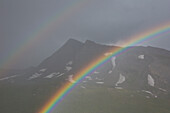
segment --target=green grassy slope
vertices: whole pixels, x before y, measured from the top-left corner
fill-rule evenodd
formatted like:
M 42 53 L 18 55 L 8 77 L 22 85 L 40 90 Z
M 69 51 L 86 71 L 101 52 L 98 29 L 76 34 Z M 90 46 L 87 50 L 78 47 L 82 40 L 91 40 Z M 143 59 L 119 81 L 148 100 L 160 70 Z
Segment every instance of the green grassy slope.
M 93 86 L 89 85 L 87 89 L 83 89 L 78 87 L 76 88 L 67 96 L 64 99 L 57 107 L 52 113 L 170 113 L 170 98 L 166 97 L 167 98 L 145 98 L 147 97 L 143 93 L 139 93 L 135 91 L 131 91 L 123 89 L 121 90 L 99 86 Z M 29 85 L 23 86 L 19 85 L 3 86 L 0 87 L 1 91 L 0 92 L 0 113 L 36 113 L 47 101 L 54 93 L 57 89 L 55 81 L 54 84 L 49 85 L 49 83 L 45 83 L 40 85 Z
M 78 90 L 72 92 L 64 99 L 62 103 L 60 103 L 53 113 L 170 113 L 170 100 L 161 98 L 147 98 L 142 94 L 138 94 L 140 93 L 125 90 L 111 89 L 99 87 L 92 87 L 94 88 L 86 89 L 87 90 L 77 89 Z

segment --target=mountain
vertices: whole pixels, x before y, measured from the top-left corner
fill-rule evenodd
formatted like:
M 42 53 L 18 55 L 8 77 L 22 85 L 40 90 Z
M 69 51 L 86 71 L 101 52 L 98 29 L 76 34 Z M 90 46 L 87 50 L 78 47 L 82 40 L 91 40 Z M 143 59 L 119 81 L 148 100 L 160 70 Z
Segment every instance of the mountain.
M 113 99 L 114 102 L 116 97 L 120 98 L 119 95 L 123 95 L 123 99 L 131 99 L 132 96 L 141 103 L 153 103 L 155 105 L 145 104 L 151 106 L 162 106 L 153 99 L 157 99 L 162 103 L 166 103 L 165 106 L 170 104 L 168 100 L 170 97 L 170 51 L 164 49 L 152 47 L 148 46 L 149 47 L 136 46 L 138 47 L 133 47 L 116 56 L 113 56 L 109 61 L 98 68 L 92 73 L 83 80 L 75 89 L 74 96 L 70 97 L 73 99 L 75 95 L 77 96 L 83 97 L 82 94 L 90 95 L 95 98 L 99 96 L 101 98 L 106 98 L 103 102 L 109 99 Z M 67 81 L 74 82 L 73 77 L 74 75 L 100 56 L 104 56 L 106 57 L 112 53 L 111 49 L 120 49 L 123 47 L 104 45 L 88 40 L 84 43 L 73 39 L 69 39 L 66 43 L 53 54 L 40 63 L 37 67 L 33 67 L 23 70 L 14 70 L 2 71 L 6 73 L 0 74 L 0 88 L 2 93 L 0 93 L 0 106 L 2 106 L 0 112 L 7 113 L 35 113 L 39 108 L 43 106 L 50 97 Z M 169 113 L 170 109 L 166 108 L 165 112 L 162 108 L 154 112 L 161 111 L 159 112 Z M 102 104 L 96 103 L 99 100 L 97 99 L 95 104 L 101 106 L 105 106 Z M 108 102 L 117 106 L 121 103 L 121 101 L 118 105 L 111 101 Z M 135 106 L 135 100 L 130 104 Z M 110 113 L 111 110 L 109 112 L 105 110 L 101 113 L 106 112 Z M 148 113 L 152 112 L 149 107 Z M 68 111 L 63 111 L 63 113 L 68 113 Z M 103 93 L 103 97 L 99 93 Z M 69 101 L 70 105 L 75 105 L 71 103 Z M 97 112 L 92 113 L 99 113 L 99 111 L 95 111 Z M 82 104 L 78 101 L 79 105 Z M 88 98 L 84 95 L 84 98 Z M 135 109 L 132 109 L 130 113 Z M 70 113 L 74 113 L 72 110 Z M 91 113 L 88 110 L 87 113 Z M 71 106 L 66 106 L 69 108 Z M 110 109 L 106 107 L 105 109 Z M 145 109 L 145 105 L 143 109 Z M 120 109 L 114 108 L 118 110 Z

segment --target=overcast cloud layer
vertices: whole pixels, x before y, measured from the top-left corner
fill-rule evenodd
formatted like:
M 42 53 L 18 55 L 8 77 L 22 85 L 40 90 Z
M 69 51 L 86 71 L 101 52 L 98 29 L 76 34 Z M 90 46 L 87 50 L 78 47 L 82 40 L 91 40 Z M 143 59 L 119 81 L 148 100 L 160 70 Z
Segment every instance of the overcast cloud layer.
M 90 0 L 86 5 L 81 7 L 66 18 L 59 24 L 54 25 L 52 29 L 44 34 L 41 38 L 21 55 L 10 67 L 19 68 L 24 68 L 30 66 L 39 64 L 43 60 L 54 52 L 66 42 L 69 38 L 73 38 L 82 41 L 89 39 L 98 42 L 107 44 L 116 43 L 130 37 L 132 35 L 139 33 L 148 29 L 166 22 L 170 21 L 170 0 Z M 75 0 L 1 0 L 0 3 L 0 53 L 0 62 L 1 68 L 4 61 L 6 62 L 6 60 L 11 53 L 17 51 L 18 45 L 22 45 L 24 41 L 30 39 L 33 34 L 38 29 L 45 23 L 55 15 L 60 13 L 70 8 L 66 8 L 72 3 L 77 1 Z M 164 48 L 170 50 L 170 34 L 158 39 L 156 39 L 144 44 L 147 45 Z

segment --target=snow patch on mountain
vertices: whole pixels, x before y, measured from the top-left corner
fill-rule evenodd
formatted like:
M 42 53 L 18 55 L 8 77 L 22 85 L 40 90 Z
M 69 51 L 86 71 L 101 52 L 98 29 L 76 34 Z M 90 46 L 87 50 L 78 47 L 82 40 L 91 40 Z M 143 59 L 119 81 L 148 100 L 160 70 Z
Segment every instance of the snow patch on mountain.
M 149 94 L 154 95 L 152 92 L 145 90 L 143 90 L 141 91 Z
M 154 87 L 155 82 L 154 81 L 153 77 L 149 74 L 148 75 L 148 83 L 149 85 Z
M 101 72 L 95 71 L 94 74 L 99 74 Z
M 125 81 L 125 75 L 124 77 L 121 73 L 119 76 L 119 80 L 118 81 L 115 85 L 117 86 Z
M 141 91 L 147 93 L 156 98 L 157 98 L 157 95 L 156 95 L 151 92 L 146 90 L 143 90 Z
M 60 75 L 59 71 L 56 77 L 60 77 L 61 76 L 65 74 L 63 73 L 61 73 Z M 59 74 L 59 75 L 58 76 L 58 74 Z
M 111 74 L 112 72 L 112 70 L 111 70 L 107 73 Z
M 45 68 L 44 69 L 40 69 L 39 72 L 44 72 L 48 69 Z
M 162 88 L 157 88 L 162 91 L 166 92 L 168 91 Z
M 103 54 L 106 56 L 109 56 L 113 54 L 112 52 L 108 52 Z
M 116 59 L 116 57 L 112 57 L 111 60 L 113 68 L 114 69 L 116 65 L 115 61 Z
M 138 58 L 143 60 L 145 57 L 144 55 L 139 55 Z
M 105 78 L 99 78 L 97 77 L 94 79 L 99 80 L 103 80 Z
M 67 69 L 64 69 L 68 71 L 72 70 L 72 67 L 68 66 L 64 67 Z
M 1 78 L 0 81 L 6 80 L 12 78 L 19 76 L 17 75 L 13 75 L 13 76 Z
M 34 74 L 30 77 L 27 79 L 29 80 L 37 78 L 41 76 L 43 74 L 37 73 Z
M 114 87 L 117 89 L 124 89 L 121 87 Z
M 84 78 L 91 80 L 93 79 L 89 76 L 87 76 Z
M 77 81 L 74 81 L 72 77 L 73 77 L 73 75 L 69 75 L 69 79 L 68 79 L 71 83 L 75 83 Z
M 73 61 L 69 61 L 66 65 L 72 65 L 73 63 Z
M 52 73 L 50 74 L 43 78 L 52 78 L 60 73 Z
M 104 84 L 104 82 L 95 82 L 98 84 Z

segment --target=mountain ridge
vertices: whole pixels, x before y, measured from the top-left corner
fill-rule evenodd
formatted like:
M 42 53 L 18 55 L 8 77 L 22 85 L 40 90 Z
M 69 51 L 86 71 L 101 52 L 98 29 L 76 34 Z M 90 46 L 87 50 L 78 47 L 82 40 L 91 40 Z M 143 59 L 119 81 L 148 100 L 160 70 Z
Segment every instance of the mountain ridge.
M 135 87 L 135 89 L 141 89 L 146 88 L 146 85 L 150 85 L 146 82 L 148 82 L 148 76 L 152 79 L 158 79 L 153 82 L 157 82 L 156 81 L 164 85 L 158 85 L 159 86 L 166 86 L 165 81 L 170 79 L 170 77 L 164 74 L 166 73 L 170 73 L 167 68 L 170 66 L 168 62 L 170 62 L 170 52 L 164 49 L 151 47 L 147 47 L 137 46 L 125 51 L 121 54 L 113 59 L 109 59 L 111 60 L 100 69 L 102 70 L 100 74 L 98 74 L 98 78 L 103 79 L 98 81 L 99 82 L 100 81 L 104 82 L 109 86 L 115 87 L 117 86 L 116 82 L 120 76 L 125 75 L 122 77 L 125 77 L 127 81 L 118 84 L 122 87 L 126 88 L 130 88 Z M 111 50 L 114 48 L 120 48 L 118 49 L 122 48 L 117 46 L 112 46 L 102 45 L 97 43 L 93 41 L 88 40 L 83 43 L 74 39 L 69 39 L 64 45 L 57 50 L 57 51 L 47 58 L 36 67 L 25 73 L 23 77 L 30 77 L 28 78 L 26 79 L 35 78 L 35 79 L 44 78 L 51 74 L 51 78 L 55 77 L 59 75 L 58 73 L 62 74 L 64 77 L 62 81 L 69 79 L 69 75 L 73 75 L 84 68 L 87 65 L 98 57 L 103 55 L 106 56 L 110 54 L 111 54 Z M 107 83 L 107 81 L 111 76 L 113 83 L 111 84 Z M 163 68 L 162 69 L 161 71 L 158 71 L 158 66 L 155 65 L 159 65 Z M 163 77 L 161 80 L 157 77 Z M 168 81 L 168 88 L 170 85 L 169 81 Z M 97 82 L 97 79 L 93 81 L 93 82 Z M 136 73 L 138 75 L 133 75 Z M 157 83 L 153 84 L 157 85 Z M 162 71 L 163 69 L 165 72 Z M 31 77 L 28 76 L 32 75 Z M 163 81 L 165 82 L 160 82 Z
M 81 42 L 74 39 L 69 39 L 66 43 L 55 52 L 43 61 L 36 67 L 34 67 L 24 70 L 13 73 L 11 72 L 8 76 L 8 73 L 0 79 L 0 88 L 3 93 L 0 93 L 0 105 L 4 109 L 0 109 L 0 112 L 7 113 L 11 112 L 18 113 L 33 113 L 37 111 L 59 88 L 67 82 L 75 83 L 74 78 L 75 74 L 83 69 L 90 63 L 100 56 L 106 56 L 113 54 L 112 51 L 114 49 L 122 49 L 118 46 L 109 46 L 101 44 L 88 40 L 84 42 Z M 96 100 L 94 95 L 102 97 L 98 92 L 108 96 L 106 97 L 109 101 L 108 95 L 112 95 L 112 93 L 119 98 L 119 94 L 124 96 L 128 98 L 137 98 L 141 103 L 144 98 L 147 101 L 151 101 L 153 99 L 160 99 L 160 101 L 163 102 L 161 99 L 168 100 L 170 97 L 170 51 L 163 49 L 151 47 L 136 46 L 132 48 L 125 51 L 117 56 L 113 56 L 108 62 L 97 68 L 94 72 L 87 76 L 77 86 L 72 92 L 76 95 L 81 97 L 85 94 L 89 95 L 93 94 L 93 99 Z M 12 109 L 7 109 L 7 106 L 12 106 Z M 13 101 L 5 101 L 9 99 Z M 101 106 L 99 103 L 96 105 Z M 111 96 L 110 98 L 115 98 Z M 142 100 L 138 98 L 143 98 Z M 83 98 L 87 98 L 86 96 Z M 81 105 L 82 103 L 78 104 Z

